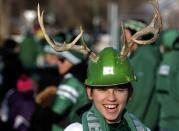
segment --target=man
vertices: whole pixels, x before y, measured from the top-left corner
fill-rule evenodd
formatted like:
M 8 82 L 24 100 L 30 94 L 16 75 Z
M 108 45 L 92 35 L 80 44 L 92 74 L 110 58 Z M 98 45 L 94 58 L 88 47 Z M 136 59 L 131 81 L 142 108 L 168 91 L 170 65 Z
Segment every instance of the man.
M 62 79 L 58 86 L 57 90 L 56 95 L 51 108 L 52 110 L 56 115 L 53 120 L 52 131 L 58 131 L 63 130 L 63 129 L 66 125 L 67 124 L 71 123 L 74 121 L 79 121 L 80 118 L 79 118 L 77 114 L 78 110 L 81 106 L 86 104 L 88 103 L 88 99 L 86 95 L 85 90 L 82 83 L 79 80 L 79 79 L 74 76 L 72 72 L 73 72 L 74 67 L 78 64 L 82 62 L 83 55 L 70 51 L 63 52 L 59 53 L 55 52 L 51 47 L 47 45 L 45 48 L 45 52 L 47 53 L 47 59 L 51 55 L 50 59 L 53 55 L 53 61 L 52 63 L 52 58 L 50 63 L 56 64 L 60 76 L 62 76 Z M 48 59 L 49 64 L 50 60 Z
M 76 71 L 76 66 L 77 66 L 84 60 L 84 56 L 82 54 L 75 52 L 71 51 L 57 52 L 48 45 L 46 45 L 44 49 L 45 53 L 45 60 L 48 64 L 52 66 L 56 66 L 58 69 L 59 77 L 61 77 L 61 81 L 59 81 L 57 88 L 53 86 L 49 86 L 44 90 L 39 93 L 36 97 L 36 101 L 38 104 L 43 106 L 48 104 L 47 103 L 52 99 L 50 98 L 54 96 L 54 100 L 53 98 L 51 105 L 50 103 L 49 119 L 51 123 L 52 121 L 52 131 L 63 131 L 64 127 L 75 121 L 79 121 L 80 119 L 78 114 L 79 110 L 81 107 L 89 102 L 84 88 L 83 85 L 77 77 L 73 74 L 74 70 Z M 55 37 L 59 38 L 55 38 L 60 42 L 66 39 L 64 38 L 65 34 L 62 33 L 59 35 Z M 80 73 L 78 70 L 78 73 L 84 74 L 80 71 Z
M 164 47 L 163 58 L 160 64 L 157 74 L 157 84 L 156 82 L 157 90 L 157 98 L 160 105 L 159 124 L 160 131 L 178 131 L 179 129 L 179 111 L 178 113 L 179 101 L 178 97 L 179 95 L 179 63 L 178 59 L 179 55 L 179 33 L 177 29 L 168 29 L 163 33 L 161 46 L 163 46 Z
M 133 70 L 129 63 L 127 59 L 123 59 L 120 57 L 118 52 L 110 47 L 107 47 L 100 52 L 98 56 L 99 56 L 98 62 L 89 61 L 88 69 L 88 73 L 87 78 L 85 82 L 88 96 L 93 102 L 92 107 L 88 111 L 83 114 L 82 119 L 82 125 L 78 123 L 75 123 L 66 128 L 65 131 L 75 130 L 82 131 L 100 130 L 105 131 L 115 131 L 120 130 L 131 131 L 150 130 L 143 125 L 140 121 L 131 114 L 126 111 L 126 106 L 132 94 L 133 90 L 131 82 L 135 80 L 136 78 L 133 72 Z
M 128 111 L 132 113 L 137 117 L 146 125 L 153 131 L 157 130 L 158 120 L 159 109 L 159 105 L 157 101 L 156 90 L 156 84 L 155 86 L 156 80 L 156 74 L 160 60 L 160 53 L 157 49 L 155 45 L 155 43 L 152 44 L 143 46 L 141 45 L 134 44 L 135 46 L 134 52 L 130 54 L 129 58 L 132 65 L 135 71 L 137 77 L 137 81 L 132 82 L 132 84 L 135 90 L 134 91 L 133 96 L 131 100 L 128 104 Z M 147 26 L 145 23 L 139 20 L 128 20 L 125 24 L 125 30 L 128 34 L 129 38 L 128 39 L 135 33 L 143 28 Z M 146 39 L 146 40 L 150 38 L 150 35 L 146 35 L 141 39 Z

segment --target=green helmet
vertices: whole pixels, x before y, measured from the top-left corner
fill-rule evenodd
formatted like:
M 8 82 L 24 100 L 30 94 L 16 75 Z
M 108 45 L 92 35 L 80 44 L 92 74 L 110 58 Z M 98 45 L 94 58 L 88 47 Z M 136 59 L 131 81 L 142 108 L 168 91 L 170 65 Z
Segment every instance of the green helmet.
M 111 47 L 106 47 L 108 48 L 104 48 L 99 54 L 97 62 L 90 60 L 88 66 L 87 78 L 85 82 L 86 85 L 93 86 L 108 86 L 124 84 L 128 83 L 136 79 L 132 68 L 129 63 L 127 59 L 122 59 L 117 51 L 115 50 Z

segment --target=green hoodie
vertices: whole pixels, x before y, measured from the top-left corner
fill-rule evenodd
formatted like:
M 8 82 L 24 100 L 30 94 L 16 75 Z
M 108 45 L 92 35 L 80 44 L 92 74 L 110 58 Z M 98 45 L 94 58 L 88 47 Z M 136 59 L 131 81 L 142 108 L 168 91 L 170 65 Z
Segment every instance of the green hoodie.
M 134 90 L 132 98 L 129 102 L 128 105 L 128 111 L 132 113 L 137 117 L 146 125 L 152 130 L 157 126 L 158 122 L 158 117 L 159 105 L 157 102 L 156 89 L 155 85 L 156 81 L 156 74 L 158 67 L 160 59 L 159 51 L 153 46 L 155 45 L 148 45 L 144 46 L 139 46 L 130 59 L 132 65 L 137 78 L 137 81 L 132 82 Z
M 160 118 L 159 126 L 162 128 L 167 128 L 177 130 L 179 130 L 179 110 L 178 112 L 179 104 L 179 63 L 179 59 L 178 61 L 179 55 L 179 51 L 173 50 L 172 51 L 164 53 L 162 62 L 161 62 L 157 76 L 157 93 L 158 93 L 157 97 L 160 104 L 161 105 Z

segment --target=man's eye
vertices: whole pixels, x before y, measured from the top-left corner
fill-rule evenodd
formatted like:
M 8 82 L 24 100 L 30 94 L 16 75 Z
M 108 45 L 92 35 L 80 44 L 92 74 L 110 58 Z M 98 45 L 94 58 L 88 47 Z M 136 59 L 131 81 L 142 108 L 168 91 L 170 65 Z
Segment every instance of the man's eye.
M 121 92 L 125 91 L 125 89 L 117 89 L 117 91 Z

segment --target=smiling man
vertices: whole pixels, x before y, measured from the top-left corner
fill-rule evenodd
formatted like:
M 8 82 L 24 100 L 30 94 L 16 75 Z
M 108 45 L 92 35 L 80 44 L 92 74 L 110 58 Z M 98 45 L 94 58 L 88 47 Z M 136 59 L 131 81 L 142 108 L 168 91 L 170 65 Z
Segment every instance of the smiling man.
M 89 99 L 91 99 L 93 103 L 90 109 L 84 113 L 83 112 L 82 119 L 82 123 L 74 123 L 68 126 L 65 130 L 66 131 L 110 131 L 148 131 L 149 129 L 142 124 L 135 116 L 127 112 L 126 106 L 132 94 L 133 90 L 131 83 L 132 81 L 136 80 L 136 78 L 132 68 L 129 63 L 127 59 L 124 59 L 120 57 L 118 52 L 110 47 L 105 48 L 99 53 L 97 62 L 89 61 L 88 68 L 88 72 L 86 82 L 85 80 L 87 94 Z
M 98 88 L 96 87 L 92 89 L 92 88 L 87 87 L 87 90 L 89 98 L 93 100 L 95 105 L 97 109 L 101 111 L 101 113 L 104 117 L 108 123 L 115 123 L 120 122 L 121 116 L 122 113 L 125 108 L 128 98 L 129 94 L 129 90 L 127 90 L 131 87 L 127 88 L 125 87 L 129 85 L 125 85 L 119 86 L 104 87 Z

